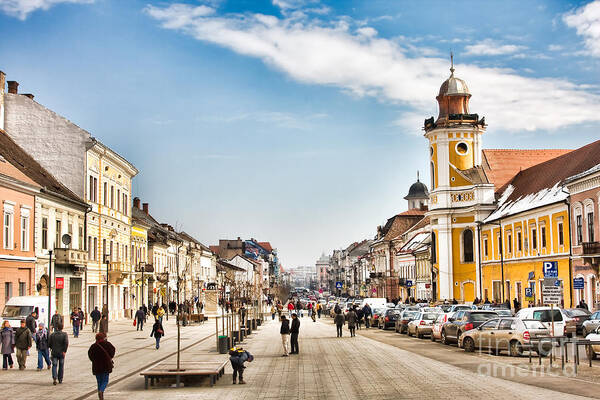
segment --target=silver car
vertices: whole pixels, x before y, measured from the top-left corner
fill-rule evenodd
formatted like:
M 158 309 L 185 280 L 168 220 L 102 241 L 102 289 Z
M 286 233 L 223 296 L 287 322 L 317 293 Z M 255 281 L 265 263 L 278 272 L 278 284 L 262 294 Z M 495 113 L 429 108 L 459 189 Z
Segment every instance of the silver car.
M 430 312 L 426 311 L 424 312 L 420 312 L 418 316 L 414 319 L 408 322 L 407 331 L 408 335 L 410 336 L 414 335 L 420 339 L 427 335 L 428 336 L 432 335 L 432 331 L 433 325 L 438 318 L 442 314 L 435 312 Z
M 595 331 L 600 325 L 600 311 L 596 311 L 596 312 L 592 314 L 589 318 L 589 319 L 584 322 L 583 323 L 582 331 L 583 337 L 585 337 L 590 333 Z
M 508 351 L 510 356 L 520 356 L 524 350 L 540 352 L 544 355 L 550 350 L 551 342 L 530 341 L 533 339 L 538 339 L 549 336 L 550 332 L 548 328 L 541 322 L 537 320 L 523 320 L 513 317 L 503 317 L 499 318 L 492 318 L 476 328 L 463 333 L 459 339 L 459 347 L 463 347 L 468 352 L 472 352 L 476 350 L 490 350 L 493 354 L 497 354 L 503 351 Z

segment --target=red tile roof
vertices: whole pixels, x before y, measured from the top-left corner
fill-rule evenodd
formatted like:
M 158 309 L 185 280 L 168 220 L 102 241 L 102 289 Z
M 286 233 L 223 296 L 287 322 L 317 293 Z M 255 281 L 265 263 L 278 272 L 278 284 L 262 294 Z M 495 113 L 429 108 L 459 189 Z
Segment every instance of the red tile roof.
M 258 242 L 259 246 L 260 246 L 264 249 L 270 252 L 274 249 L 272 247 L 270 243 L 271 242 Z
M 399 214 L 396 215 L 399 216 L 424 216 L 427 210 L 417 209 L 418 208 L 413 208 Z
M 600 139 L 587 145 L 519 172 L 515 177 L 508 182 L 514 189 L 507 201 L 513 201 L 521 197 L 532 193 L 536 193 L 545 188 L 551 188 L 555 185 L 574 175 L 585 171 L 599 164 L 600 164 Z M 504 188 L 498 191 L 502 192 Z
M 515 175 L 521 171 L 536 165 L 563 155 L 572 151 L 569 149 L 533 149 L 529 150 L 525 149 L 485 149 L 483 152 L 483 158 L 482 163 L 484 171 L 490 183 L 494 183 L 496 191 L 512 179 Z

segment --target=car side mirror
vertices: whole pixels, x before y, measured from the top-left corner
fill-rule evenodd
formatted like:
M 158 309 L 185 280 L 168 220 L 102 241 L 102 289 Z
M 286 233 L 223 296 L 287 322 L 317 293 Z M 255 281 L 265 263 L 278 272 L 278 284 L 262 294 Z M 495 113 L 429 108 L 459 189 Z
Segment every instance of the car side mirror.
M 448 319 L 449 322 L 454 322 L 455 320 L 455 319 L 451 317 L 451 318 Z
M 477 328 L 477 330 L 481 331 L 482 329 L 481 325 L 480 327 Z

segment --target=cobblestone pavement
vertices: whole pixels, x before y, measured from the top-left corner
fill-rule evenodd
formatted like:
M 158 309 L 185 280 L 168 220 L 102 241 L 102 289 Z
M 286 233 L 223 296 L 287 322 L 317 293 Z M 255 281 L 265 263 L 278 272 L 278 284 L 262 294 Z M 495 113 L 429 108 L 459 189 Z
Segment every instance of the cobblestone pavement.
M 65 329 L 69 336 L 69 347 L 65 360 L 65 373 L 63 385 L 52 386 L 51 372 L 47 369 L 37 372 L 37 352 L 34 344 L 30 351 L 30 355 L 27 360 L 27 370 L 18 371 L 15 354 L 13 353 L 15 368 L 0 372 L 0 398 L 20 398 L 25 397 L 39 399 L 43 398 L 66 399 L 76 399 L 96 390 L 96 381 L 91 372 L 91 364 L 87 355 L 88 348 L 94 341 L 94 335 L 91 331 L 91 325 L 86 325 L 77 338 L 73 338 L 71 329 Z M 137 331 L 130 320 L 110 323 L 108 340 L 116 346 L 115 369 L 109 378 L 113 382 L 123 378 L 145 366 L 174 353 L 176 349 L 176 332 L 175 317 L 169 317 L 169 321 L 163 320 L 166 335 L 161 341 L 161 348 L 156 351 L 154 338 L 149 337 L 152 324 L 146 325 L 143 331 Z M 211 344 L 213 349 L 216 345 L 214 337 L 215 327 L 214 320 L 201 325 L 182 327 L 182 349 L 203 339 Z
M 231 385 L 231 370 L 228 365 L 225 376 L 212 388 L 206 383 L 178 389 L 167 387 L 144 389 L 143 378 L 136 374 L 113 383 L 108 389 L 105 398 L 110 399 L 144 399 L 153 398 L 200 399 L 363 399 L 484 398 L 488 399 L 529 398 L 564 399 L 583 398 L 497 378 L 478 375 L 470 371 L 422 356 L 360 335 L 350 338 L 346 329 L 343 338 L 335 338 L 335 328 L 327 319 L 314 323 L 303 317 L 300 338 L 300 354 L 281 358 L 282 351 L 278 323 L 270 321 L 248 338 L 244 347 L 256 356 L 255 362 L 247 364 L 245 379 L 248 385 Z M 214 357 L 214 340 L 208 340 L 187 351 L 182 359 L 198 360 L 207 355 Z

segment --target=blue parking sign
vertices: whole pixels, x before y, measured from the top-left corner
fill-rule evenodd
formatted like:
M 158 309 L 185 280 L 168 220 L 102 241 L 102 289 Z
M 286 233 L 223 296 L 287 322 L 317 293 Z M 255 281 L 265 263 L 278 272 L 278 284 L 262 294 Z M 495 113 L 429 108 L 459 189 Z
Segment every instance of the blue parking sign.
M 532 290 L 532 288 L 528 287 L 530 288 L 525 288 L 525 297 L 533 297 Z
M 543 262 L 543 273 L 545 278 L 552 277 L 558 277 L 558 262 L 556 261 L 547 261 Z

